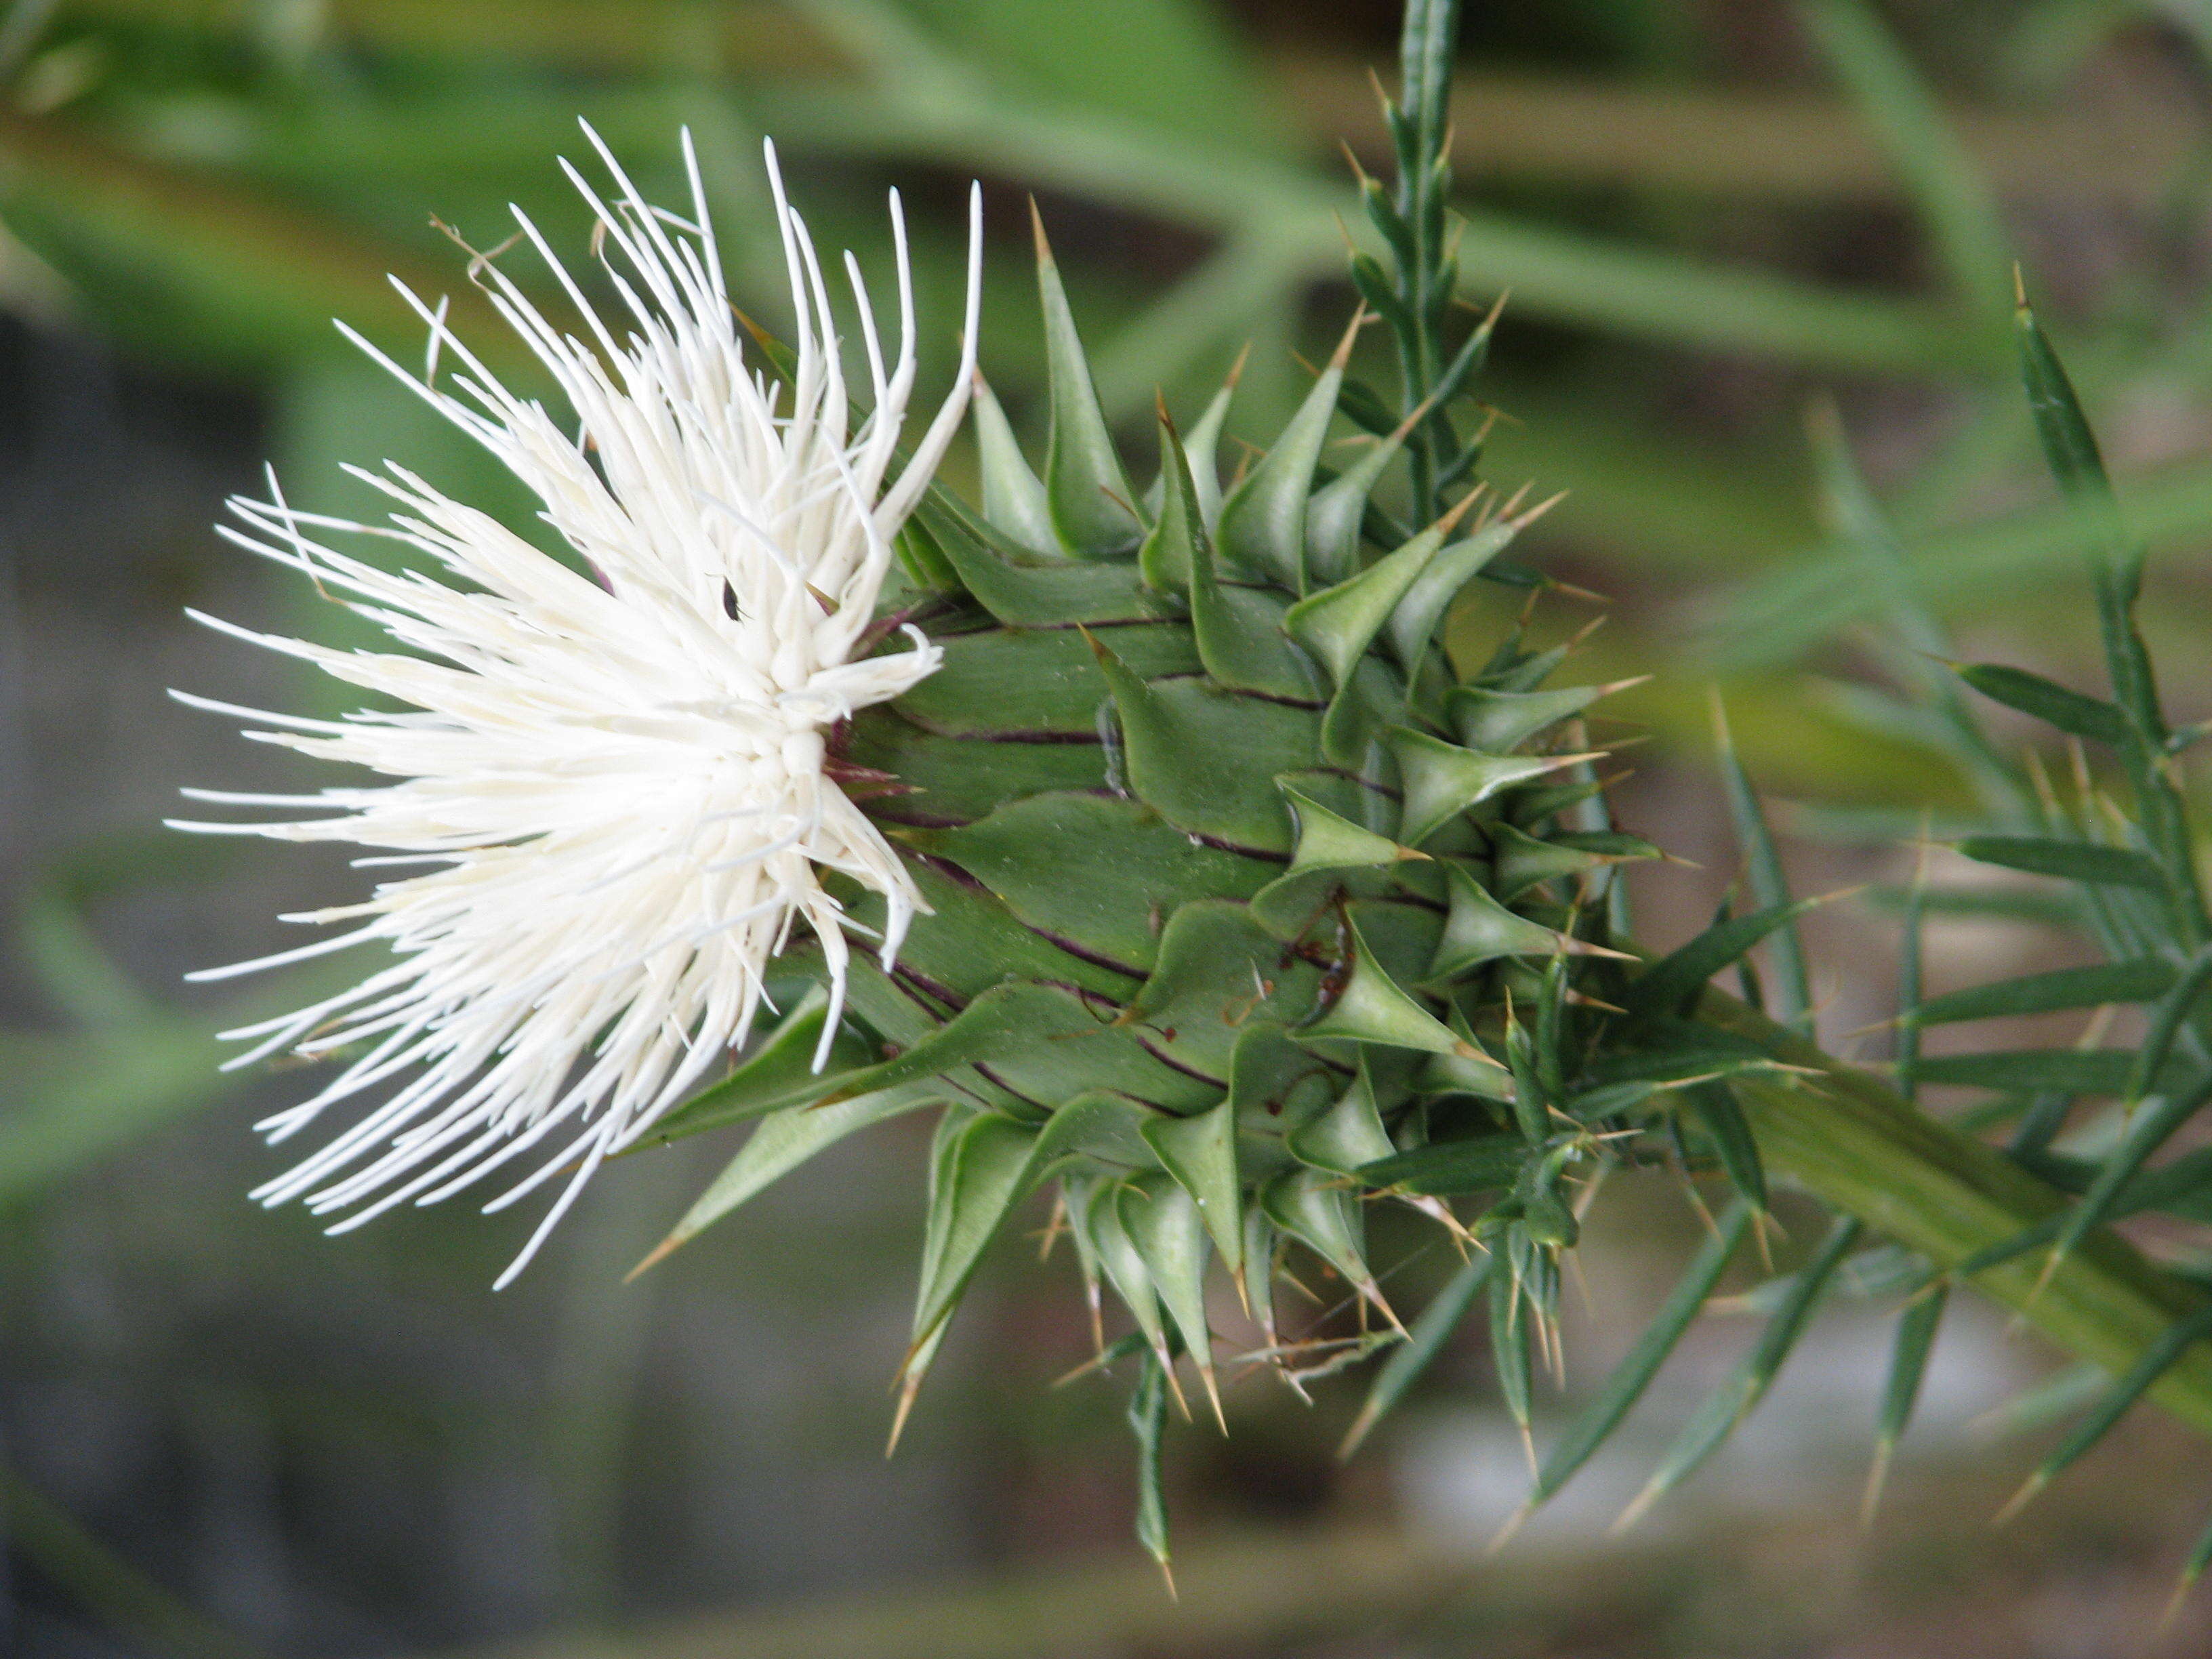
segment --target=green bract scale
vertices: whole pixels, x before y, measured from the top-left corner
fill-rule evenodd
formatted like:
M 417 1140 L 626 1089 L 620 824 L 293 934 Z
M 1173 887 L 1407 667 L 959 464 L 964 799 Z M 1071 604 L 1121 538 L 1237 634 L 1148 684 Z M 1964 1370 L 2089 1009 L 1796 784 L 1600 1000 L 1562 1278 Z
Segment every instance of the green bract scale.
M 1443 639 L 1452 603 L 1535 515 L 1468 498 L 1434 525 L 1401 532 L 1373 500 L 1406 431 L 1370 436 L 1340 471 L 1324 463 L 1355 328 L 1265 454 L 1227 480 L 1216 457 L 1232 393 L 1224 387 L 1182 436 L 1161 412 L 1158 477 L 1139 489 L 1114 447 L 1053 261 L 1039 239 L 1052 430 L 1041 474 L 1024 459 L 994 398 L 978 392 L 981 510 L 934 493 L 904 532 L 905 611 L 945 651 L 944 666 L 900 698 L 858 715 L 836 746 L 833 771 L 902 848 L 926 902 L 890 973 L 858 961 L 828 1067 L 811 1071 L 829 1000 L 815 991 L 732 1074 L 665 1120 L 667 1135 L 758 1118 L 752 1139 L 670 1237 L 671 1249 L 826 1144 L 896 1113 L 936 1111 L 924 1256 L 904 1386 L 910 1401 L 981 1255 L 1029 1195 L 1048 1189 L 1097 1311 L 1109 1291 L 1134 1327 L 1119 1347 L 1173 1390 L 1182 1359 L 1215 1391 L 1208 1285 L 1216 1264 L 1291 1379 L 1336 1349 L 1294 1340 L 1274 1321 L 1278 1271 L 1301 1257 L 1363 1303 L 1374 1346 L 1402 1334 L 1363 1241 L 1370 1200 L 1422 1210 L 1461 1252 L 1511 1262 L 1501 1318 L 1518 1330 L 1523 1298 L 1547 1325 L 1557 1253 L 1576 1233 L 1561 1178 L 1591 1146 L 1587 1128 L 1556 1110 L 1580 999 L 1571 981 L 1599 921 L 1586 909 L 1593 873 L 1654 849 L 1604 827 L 1578 716 L 1606 688 L 1547 686 L 1565 652 L 1525 650 L 1516 631 L 1472 673 L 1455 665 Z M 1443 1196 L 1502 1189 L 1471 1240 Z M 882 901 L 853 889 L 853 919 L 878 925 Z

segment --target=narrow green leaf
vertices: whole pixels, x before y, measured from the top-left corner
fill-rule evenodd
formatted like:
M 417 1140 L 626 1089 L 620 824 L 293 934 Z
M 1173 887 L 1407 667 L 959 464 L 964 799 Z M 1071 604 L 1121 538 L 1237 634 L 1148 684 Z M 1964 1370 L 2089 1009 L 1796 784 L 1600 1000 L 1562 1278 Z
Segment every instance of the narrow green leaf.
M 1529 1335 L 1526 1304 L 1515 1274 L 1496 1272 L 1489 1279 L 1489 1333 L 1492 1359 L 1502 1402 L 1527 1443 L 1530 1431 L 1531 1393 Z M 1501 1238 L 1494 1249 L 1504 1249 L 1506 1241 Z
M 1718 922 L 1647 969 L 1629 984 L 1625 998 L 1632 1012 L 1650 1013 L 1681 1013 L 1711 978 L 1746 955 L 1753 947 L 1828 900 L 1825 896 L 1771 905 L 1750 915 Z
M 813 1108 L 787 1108 L 767 1115 L 750 1135 L 743 1146 L 647 1260 L 656 1261 L 742 1205 L 817 1153 L 857 1131 L 902 1113 L 941 1102 L 943 1096 L 933 1085 L 915 1084 L 874 1091 Z
M 1165 1572 L 1170 1562 L 1169 1532 L 1162 1474 L 1162 1450 L 1166 1425 L 1166 1363 L 1149 1350 L 1140 1358 L 1139 1380 L 1127 1409 L 1127 1417 L 1137 1446 L 1137 1490 L 1133 1528 L 1139 1542 Z
M 1835 1221 L 1815 1256 L 1792 1279 L 1785 1297 L 1763 1328 L 1758 1340 L 1726 1381 L 1708 1397 L 1678 1437 L 1621 1520 L 1625 1526 L 1688 1477 L 1721 1445 L 1764 1396 L 1796 1343 L 1839 1262 L 1858 1240 L 1862 1223 L 1846 1216 Z
M 2163 1071 L 2183 1023 L 2193 1011 L 2212 975 L 2212 946 L 2200 951 L 2151 1013 L 2149 1025 L 2130 1073 L 2124 1097 L 2130 1109 L 2144 1097 Z
M 2157 863 L 2142 853 L 2089 842 L 2045 836 L 1970 836 L 1952 843 L 1957 851 L 1978 862 L 2093 884 L 2128 886 L 2161 894 L 2166 890 L 2166 877 Z
M 2111 702 L 2077 692 L 2031 671 L 2000 665 L 1970 665 L 1957 668 L 1958 677 L 1983 695 L 2070 734 L 2118 747 L 2127 740 L 2129 730 L 2124 713 Z
M 2022 1091 L 2048 1091 L 2073 1095 L 2119 1095 L 2127 1089 L 2134 1057 L 2131 1050 L 2079 1048 L 2004 1051 L 1923 1057 L 1918 1065 L 1918 1078 L 1923 1084 L 1954 1085 Z
M 1798 14 L 1874 127 L 1908 186 L 1956 295 L 1974 316 L 1999 319 L 2005 295 L 2008 240 L 1998 207 L 1973 158 L 1954 132 L 1923 77 L 1872 9 L 1857 0 L 1800 0 Z
M 1929 1000 L 1905 1012 L 1906 1023 L 1922 1026 L 1969 1020 L 2039 1013 L 2105 1005 L 2145 1002 L 2168 993 L 2175 983 L 2176 973 L 2171 963 L 2154 958 L 2141 959 L 2050 971 L 1967 988 Z
M 2185 1122 L 2212 1099 L 2212 1078 L 2206 1078 L 2191 1087 L 2160 1097 L 2154 1104 L 2137 1113 L 2122 1145 L 2108 1157 L 2095 1180 L 2078 1204 L 2068 1212 L 2051 1250 L 2054 1260 L 2069 1255 L 2091 1231 L 2110 1218 L 2125 1188 L 2150 1158 Z
M 2212 1335 L 2212 1303 L 2172 1323 L 2112 1385 L 2038 1468 L 2020 1495 L 2022 1499 L 2044 1487 L 2062 1471 L 2095 1445 L 2193 1343 Z
M 1755 1138 L 1724 1080 L 1711 1080 L 1691 1085 L 1684 1091 L 1694 1109 L 1732 1186 L 1755 1209 L 1763 1212 L 1768 1209 L 1766 1182 Z
M 1706 1238 L 1672 1292 L 1593 1400 L 1579 1413 L 1547 1455 L 1525 1508 L 1532 1508 L 1557 1493 L 1619 1425 L 1642 1395 L 1704 1305 L 1749 1227 L 1752 1211 L 1741 1200 L 1731 1203 L 1720 1218 L 1716 1231 Z
M 1449 1196 L 1512 1187 L 1529 1154 L 1527 1142 L 1518 1134 L 1497 1134 L 1433 1142 L 1362 1165 L 1355 1171 L 1363 1183 L 1371 1188 L 1395 1188 L 1416 1194 Z
M 1753 915 L 1771 914 L 1790 902 L 1789 884 L 1769 825 L 1735 749 L 1723 702 L 1717 690 L 1712 699 L 1717 763 L 1736 838 L 1743 854 L 1752 900 L 1761 908 Z M 1811 1001 L 1804 951 L 1793 915 L 1781 921 L 1768 952 L 1776 981 L 1772 1012 L 1779 1023 L 1801 1030 L 1810 1030 Z
M 1879 1498 L 1881 1480 L 1895 1448 L 1905 1433 L 1917 1407 L 1927 1365 L 1948 1304 L 1949 1284 L 1939 1279 L 1910 1301 L 1899 1316 L 1877 1422 L 1876 1473 L 1869 1485 L 1869 1508 Z

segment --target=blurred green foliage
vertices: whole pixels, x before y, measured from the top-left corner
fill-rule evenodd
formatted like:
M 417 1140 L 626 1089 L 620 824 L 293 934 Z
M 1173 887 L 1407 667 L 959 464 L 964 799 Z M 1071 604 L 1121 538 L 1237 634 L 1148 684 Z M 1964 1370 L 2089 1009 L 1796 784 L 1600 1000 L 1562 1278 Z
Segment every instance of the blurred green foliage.
M 1664 671 L 1623 704 L 1674 750 L 1704 748 L 1704 679 L 1724 681 L 1745 764 L 1765 784 L 1901 823 L 1964 808 L 1972 784 L 1942 743 L 1861 692 L 1907 674 L 1867 654 L 1856 631 L 1903 600 L 2047 664 L 2091 657 L 2090 619 L 2048 588 L 2104 530 L 2097 514 L 2023 493 L 2036 458 L 2005 337 L 2010 258 L 2055 270 L 2066 358 L 2109 434 L 2130 521 L 2153 548 L 2153 594 L 2191 595 L 2212 520 L 2212 461 L 2172 459 L 2212 424 L 2212 318 L 2200 245 L 2212 149 L 2185 95 L 2205 86 L 2205 33 L 2191 7 L 2073 0 L 1886 13 L 1853 0 L 1804 0 L 1778 57 L 1738 53 L 1668 4 L 1590 1 L 1473 23 L 1460 100 L 1463 296 L 1476 307 L 1510 291 L 1490 394 L 1501 410 L 1488 471 L 1572 489 L 1536 556 L 1619 601 L 1585 677 Z M 958 185 L 985 179 L 995 241 L 983 337 L 993 379 L 1021 414 L 1037 388 L 1020 198 L 1042 198 L 1115 416 L 1209 381 L 1249 343 L 1248 418 L 1267 430 L 1305 384 L 1299 364 L 1349 302 L 1337 282 L 1358 200 L 1335 143 L 1375 163 L 1381 138 L 1363 72 L 1390 59 L 1391 9 L 1250 8 L 1242 19 L 1202 0 L 11 0 L 0 18 L 0 303 L 41 328 L 84 331 L 167 371 L 248 382 L 269 400 L 271 447 L 296 501 L 359 509 L 337 462 L 400 459 L 459 491 L 523 512 L 491 467 L 335 335 L 339 315 L 407 362 L 422 341 L 385 275 L 452 302 L 456 327 L 507 374 L 530 374 L 465 278 L 464 251 L 501 245 L 518 203 L 563 246 L 590 227 L 551 163 L 589 119 L 653 191 L 672 180 L 678 127 L 696 134 L 738 289 L 773 322 L 780 289 L 754 153 L 773 134 L 822 239 L 881 264 L 884 187 L 898 183 L 914 209 L 924 315 L 954 311 Z M 116 892 L 194 880 L 174 848 L 46 849 L 16 896 L 13 945 L 44 1006 L 43 1024 L 0 1032 L 0 1205 L 27 1206 L 118 1146 L 222 1096 L 210 1028 L 119 969 L 95 924 Z M 1836 383 L 1851 425 L 1875 434 L 1895 550 L 1875 580 L 1857 530 L 1823 521 L 1796 416 L 1807 392 Z M 2153 603 L 2144 627 L 2172 661 L 2203 660 L 2201 606 Z M 2079 70 L 2101 63 L 2140 95 L 2106 107 Z M 604 1462 L 573 1482 L 579 1512 L 605 1503 Z M 298 981 L 243 996 L 241 1018 L 307 991 Z M 2116 122 L 2140 140 L 2103 161 L 2091 134 Z M 578 1422 L 620 1383 L 581 1380 Z M 328 629 L 331 612 L 300 594 L 301 628 Z

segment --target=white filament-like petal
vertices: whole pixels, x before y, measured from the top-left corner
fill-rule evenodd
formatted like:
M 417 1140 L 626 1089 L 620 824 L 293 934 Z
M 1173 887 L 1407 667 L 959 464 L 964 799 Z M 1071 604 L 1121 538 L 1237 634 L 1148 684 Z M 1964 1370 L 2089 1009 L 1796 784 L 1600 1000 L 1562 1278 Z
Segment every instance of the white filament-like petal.
M 850 925 L 819 878 L 833 869 L 884 896 L 885 966 L 923 901 L 891 848 L 823 773 L 830 731 L 861 708 L 899 696 L 937 667 L 942 653 L 910 627 L 909 647 L 858 660 L 891 558 L 890 542 L 944 454 L 973 383 L 981 254 L 979 198 L 971 192 L 966 326 L 955 386 L 896 479 L 889 478 L 915 374 L 911 277 L 896 193 L 892 198 L 901 334 L 889 360 L 856 264 L 846 255 L 874 408 L 851 428 L 842 354 L 816 250 L 765 153 L 796 321 L 787 383 L 750 362 L 726 292 L 689 133 L 683 143 L 692 198 L 689 217 L 651 207 L 590 129 L 585 131 L 616 187 L 606 198 L 562 163 L 601 222 L 617 313 L 603 319 L 530 221 L 515 217 L 580 320 L 581 336 L 558 329 L 497 266 L 478 259 L 471 274 L 571 404 L 573 428 L 508 390 L 447 327 L 448 307 L 401 291 L 429 331 L 421 379 L 346 330 L 366 351 L 512 471 L 596 581 L 397 465 L 359 476 L 392 500 L 389 525 L 368 526 L 291 508 L 270 477 L 268 500 L 234 499 L 229 540 L 300 572 L 384 628 L 398 650 L 346 652 L 199 619 L 407 707 L 327 721 L 176 694 L 191 706 L 258 723 L 246 735 L 393 780 L 295 796 L 185 791 L 197 800 L 309 811 L 318 817 L 178 828 L 378 848 L 356 866 L 434 866 L 298 921 L 368 922 L 352 933 L 191 977 L 215 979 L 381 940 L 393 954 L 352 991 L 228 1035 L 313 1058 L 340 1051 L 350 1063 L 316 1094 L 260 1126 L 275 1140 L 396 1076 L 399 1087 L 256 1197 L 350 1212 L 336 1227 L 465 1189 L 542 1145 L 558 1149 L 487 1206 L 497 1209 L 556 1179 L 560 1194 L 502 1284 L 521 1267 L 599 1163 L 638 1139 L 750 1032 L 769 963 L 803 921 L 822 946 L 834 1010 L 844 1002 Z M 390 571 L 316 539 L 331 532 L 377 536 L 415 549 L 448 575 Z

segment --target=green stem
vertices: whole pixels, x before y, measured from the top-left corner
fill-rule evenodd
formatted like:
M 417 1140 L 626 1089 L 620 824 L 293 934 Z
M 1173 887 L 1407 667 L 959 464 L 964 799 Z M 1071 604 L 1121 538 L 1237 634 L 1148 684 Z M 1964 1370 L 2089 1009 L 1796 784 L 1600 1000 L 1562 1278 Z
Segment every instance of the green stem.
M 1707 991 L 1700 1015 L 1717 1027 L 1753 1038 L 1797 1073 L 1737 1079 L 1734 1088 L 1768 1168 L 1789 1175 L 1817 1196 L 1948 1269 L 2066 1210 L 2070 1200 L 1994 1149 L 1920 1112 L 1880 1079 L 1831 1058 L 1808 1042 L 1718 991 Z M 2027 1251 L 1972 1276 L 1972 1282 L 2053 1342 L 2115 1375 L 2124 1372 L 2175 1322 L 2205 1307 L 2204 1292 L 2157 1267 L 2119 1236 L 2100 1230 L 2051 1267 L 2043 1251 Z M 2212 1343 L 2193 1344 L 2150 1390 L 2150 1396 L 2189 1425 L 2212 1437 Z

